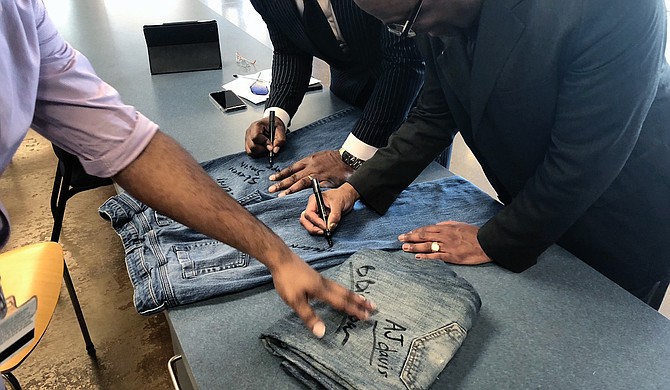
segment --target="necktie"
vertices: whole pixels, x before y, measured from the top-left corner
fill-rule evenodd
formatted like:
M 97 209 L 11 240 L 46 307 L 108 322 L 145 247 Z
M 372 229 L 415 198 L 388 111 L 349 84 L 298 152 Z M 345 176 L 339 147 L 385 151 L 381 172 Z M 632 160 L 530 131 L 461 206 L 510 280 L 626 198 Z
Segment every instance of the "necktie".
M 319 51 L 327 57 L 325 58 L 344 62 L 347 58 L 335 36 L 326 17 L 317 0 L 304 0 L 303 22 L 305 30 L 309 38 Z

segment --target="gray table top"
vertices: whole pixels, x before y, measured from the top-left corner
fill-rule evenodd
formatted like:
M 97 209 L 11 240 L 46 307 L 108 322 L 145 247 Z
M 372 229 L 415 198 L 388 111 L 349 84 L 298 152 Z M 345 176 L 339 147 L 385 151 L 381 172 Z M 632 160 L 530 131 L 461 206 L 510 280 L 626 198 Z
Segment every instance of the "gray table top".
M 45 0 L 47 10 L 62 35 L 91 61 L 98 75 L 118 90 L 126 103 L 136 106 L 139 111 L 157 123 L 163 131 L 174 138 L 200 162 L 244 150 L 244 132 L 252 121 L 261 118 L 264 106 L 247 102 L 247 110 L 223 114 L 208 99 L 209 92 L 220 90 L 222 85 L 234 79 L 232 75 L 238 73 L 253 73 L 235 63 L 235 53 L 239 52 L 245 57 L 256 61 L 256 71 L 271 68 L 272 51 L 197 0 L 143 0 L 139 1 L 69 0 Z M 150 75 L 147 49 L 143 33 L 143 25 L 186 20 L 216 20 L 218 24 L 223 67 L 218 70 L 156 75 Z M 307 93 L 305 101 L 293 118 L 291 128 L 296 129 L 346 107 L 345 103 L 332 95 L 327 89 Z
M 670 388 L 670 321 L 558 247 L 552 247 L 540 259 L 538 264 L 522 274 L 514 274 L 494 265 L 474 267 L 455 267 L 456 272 L 471 282 L 480 293 L 483 303 L 480 316 L 461 348 L 435 383 L 434 388 L 486 389 L 491 388 Z M 224 115 L 208 101 L 207 93 L 216 90 L 240 71 L 234 60 L 235 50 L 258 61 L 258 70 L 269 68 L 271 59 L 270 50 L 196 0 L 145 0 L 132 2 L 95 0 L 46 0 L 47 8 L 64 37 L 89 58 L 100 75 L 119 90 L 124 99 L 161 125 L 162 129 L 183 144 L 198 160 L 203 161 L 242 150 L 244 130 L 251 121 L 260 116 L 263 108 L 250 105 L 247 111 Z M 294 388 L 300 385 L 279 369 L 279 362 L 261 347 L 257 335 L 290 311 L 269 286 L 169 310 L 167 317 L 177 337 L 175 341 L 184 354 L 192 381 L 200 388 Z M 223 70 L 150 76 L 142 25 L 182 20 L 201 20 L 214 19 L 219 23 L 223 61 Z M 293 128 L 298 128 L 346 106 L 327 91 L 308 94 L 296 117 Z M 446 171 L 433 170 L 432 174 L 442 174 Z

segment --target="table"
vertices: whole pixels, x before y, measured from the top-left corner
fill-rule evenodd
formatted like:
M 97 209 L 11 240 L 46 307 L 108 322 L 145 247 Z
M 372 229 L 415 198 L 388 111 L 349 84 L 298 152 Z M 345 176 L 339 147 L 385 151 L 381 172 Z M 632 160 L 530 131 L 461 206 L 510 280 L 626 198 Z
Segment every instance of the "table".
M 235 63 L 235 52 L 239 51 L 244 57 L 257 60 L 256 71 L 271 68 L 271 50 L 197 0 L 106 0 L 45 0 L 46 8 L 62 35 L 91 61 L 98 75 L 118 90 L 126 103 L 136 106 L 144 115 L 158 123 L 162 131 L 173 137 L 200 162 L 244 150 L 244 133 L 249 124 L 262 116 L 264 106 L 248 103 L 246 110 L 223 114 L 209 101 L 208 92 L 220 90 L 222 84 L 234 80 L 233 73 L 252 73 Z M 223 66 L 221 70 L 155 75 L 150 74 L 147 50 L 142 29 L 143 25 L 186 20 L 213 20 L 218 23 Z M 324 89 L 308 93 L 305 100 L 308 104 L 302 105 L 293 119 L 291 128 L 296 129 L 348 106 Z
M 670 388 L 670 321 L 559 247 L 553 246 L 541 256 L 537 265 L 518 275 L 492 264 L 478 267 L 454 267 L 456 272 L 471 282 L 481 295 L 483 304 L 480 316 L 461 348 L 432 387 L 469 389 L 568 388 Z M 243 56 L 258 59 L 259 70 L 270 67 L 270 51 L 196 0 L 90 1 L 63 0 L 58 2 L 58 15 L 51 13 L 64 36 L 89 57 L 101 76 L 119 89 L 124 99 L 163 126 L 163 130 L 178 140 L 200 161 L 242 150 L 243 132 L 249 122 L 260 115 L 262 107 L 252 107 L 244 112 L 224 116 L 207 101 L 207 93 L 216 89 L 239 71 L 234 61 L 233 51 L 244 49 Z M 187 378 L 196 388 L 209 389 L 229 388 L 278 389 L 299 387 L 298 383 L 281 371 L 278 360 L 265 351 L 257 336 L 277 319 L 290 312 L 268 285 L 255 289 L 169 310 L 166 315 L 172 329 L 175 350 L 185 357 Z M 150 76 L 141 25 L 188 19 L 215 19 L 219 22 L 224 70 Z M 296 128 L 344 107 L 342 102 L 324 91 L 308 95 L 293 123 Z M 435 169 L 432 174 L 447 174 Z

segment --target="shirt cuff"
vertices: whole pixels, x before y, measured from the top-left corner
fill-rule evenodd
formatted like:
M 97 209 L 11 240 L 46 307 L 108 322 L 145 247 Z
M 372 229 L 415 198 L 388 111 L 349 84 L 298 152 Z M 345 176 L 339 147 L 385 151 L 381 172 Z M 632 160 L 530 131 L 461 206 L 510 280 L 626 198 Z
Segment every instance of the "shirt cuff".
M 351 133 L 350 133 L 342 146 L 342 148 L 354 156 L 362 160 L 366 161 L 373 157 L 376 152 L 378 148 L 367 144 L 360 140 L 355 136 Z
M 269 107 L 264 111 L 263 118 L 269 117 L 269 112 L 272 110 L 276 111 L 275 112 L 275 116 L 280 119 L 281 119 L 285 127 L 288 128 L 291 118 L 289 114 L 283 109 L 278 107 Z

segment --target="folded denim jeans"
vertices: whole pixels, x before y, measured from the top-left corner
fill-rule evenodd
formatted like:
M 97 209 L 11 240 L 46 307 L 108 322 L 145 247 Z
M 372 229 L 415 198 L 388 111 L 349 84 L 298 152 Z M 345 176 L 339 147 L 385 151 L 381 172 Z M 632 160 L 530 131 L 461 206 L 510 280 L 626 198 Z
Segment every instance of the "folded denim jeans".
M 334 245 L 331 249 L 323 237 L 309 235 L 299 223 L 299 215 L 303 211 L 311 191 L 303 191 L 280 198 L 266 191 L 272 182 L 267 178 L 270 174 L 315 151 L 336 148 L 346 137 L 347 131 L 360 115 L 360 110 L 346 109 L 289 134 L 287 145 L 277 156 L 274 166 L 268 166 L 268 159 L 253 159 L 241 152 L 204 163 L 203 167 L 214 180 L 249 211 L 279 235 L 292 250 L 317 270 L 341 263 L 351 254 L 362 248 L 379 249 L 401 249 L 397 236 L 419 226 L 447 220 L 457 220 L 481 226 L 500 208 L 499 204 L 464 179 L 454 177 L 413 185 L 404 191 L 385 215 L 380 216 L 360 203 L 341 222 L 334 233 Z M 107 200 L 99 209 L 100 214 L 110 221 L 123 242 L 126 265 L 134 291 L 134 304 L 139 314 L 151 314 L 164 309 L 250 288 L 269 282 L 272 277 L 265 266 L 256 259 L 221 242 L 210 238 L 164 216 L 124 192 Z
M 374 250 L 359 250 L 343 264 L 322 273 L 372 300 L 378 308 L 369 320 L 361 321 L 337 311 L 322 303 L 316 304 L 315 309 L 326 325 L 326 333 L 322 339 L 317 339 L 305 328 L 300 318 L 294 313 L 278 321 L 261 335 L 264 346 L 272 353 L 283 358 L 282 367 L 309 388 L 346 389 L 426 389 L 431 385 L 461 345 L 478 314 L 481 304 L 479 295 L 467 281 L 459 277 L 444 262 L 415 260 L 401 254 Z

